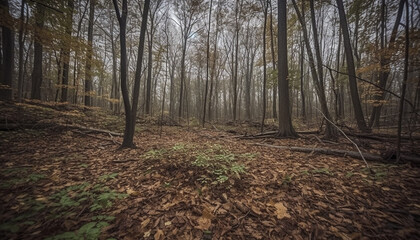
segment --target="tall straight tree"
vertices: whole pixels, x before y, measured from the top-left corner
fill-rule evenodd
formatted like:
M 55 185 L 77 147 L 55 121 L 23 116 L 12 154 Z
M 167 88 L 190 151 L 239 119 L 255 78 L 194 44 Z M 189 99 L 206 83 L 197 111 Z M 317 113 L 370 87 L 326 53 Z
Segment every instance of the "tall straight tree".
M 240 20 L 243 0 L 236 0 L 235 11 L 235 38 L 234 36 L 235 45 L 234 49 L 235 55 L 233 62 L 234 65 L 233 70 L 232 79 L 233 87 L 232 85 L 233 91 L 233 104 L 232 108 L 233 114 L 233 121 L 236 121 L 237 117 L 237 113 L 238 91 L 238 69 L 239 63 L 238 59 L 239 55 L 239 44 Z
M 135 129 L 136 120 L 138 103 L 140 88 L 141 71 L 142 67 L 144 48 L 145 36 L 147 28 L 147 22 L 150 4 L 150 0 L 145 0 L 142 15 L 142 19 L 139 44 L 133 91 L 132 100 L 132 106 L 130 103 L 127 82 L 127 59 L 126 36 L 127 19 L 128 7 L 127 0 L 122 0 L 122 12 L 120 12 L 119 7 L 118 0 L 113 0 L 113 4 L 115 9 L 120 28 L 120 45 L 121 57 L 120 64 L 121 84 L 121 88 L 123 97 L 125 113 L 125 128 L 123 142 L 120 148 L 134 148 L 135 146 L 133 140 Z
M 18 90 L 17 95 L 18 101 L 22 101 L 21 100 L 23 93 L 23 80 L 24 56 L 24 35 L 25 15 L 25 4 L 26 6 L 25 0 L 21 0 L 20 17 L 19 29 L 18 40 L 19 45 L 18 60 Z
M 274 42 L 273 19 L 273 7 L 271 1 L 272 0 L 269 0 L 270 10 L 270 41 L 271 47 L 272 63 L 273 71 L 277 70 L 276 69 L 275 54 Z M 273 118 L 276 119 L 277 119 L 277 88 L 276 84 L 273 84 L 273 102 L 272 106 Z
M 357 124 L 359 129 L 363 132 L 369 132 L 369 129 L 366 124 L 363 113 L 361 105 L 360 100 L 356 78 L 355 66 L 349 33 L 349 31 L 346 16 L 344 9 L 343 0 L 336 0 L 340 21 L 341 31 L 343 36 L 343 40 L 344 46 L 347 65 L 349 81 L 350 93 L 353 105 L 354 112 Z
M 68 95 L 68 88 L 69 70 L 70 64 L 69 66 L 70 56 L 70 42 L 67 42 L 63 47 L 63 60 L 62 81 L 61 102 L 65 102 L 69 99 L 67 99 Z M 67 0 L 66 12 L 64 13 L 66 14 L 65 18 L 65 34 L 68 39 L 67 41 L 71 41 L 72 30 L 74 5 L 74 0 Z
M 267 78 L 267 72 L 266 53 L 266 36 L 267 22 L 268 8 L 268 4 L 269 4 L 267 0 L 261 0 L 261 2 L 263 10 L 264 17 L 263 36 L 263 94 L 263 110 L 261 124 L 261 132 L 263 132 L 264 128 L 265 118 L 266 114 L 267 96 L 266 92 Z
M 3 53 L 1 65 L 2 69 L 0 79 L 0 100 L 12 100 L 12 81 L 14 64 L 14 32 L 12 29 L 12 23 L 8 26 L 9 21 L 5 21 L 8 22 L 0 27 L 2 27 L 2 53 Z M 4 15 L 8 20 L 12 20 L 9 11 L 9 4 L 8 0 L 1 0 L 0 4 L 2 19 Z
M 204 98 L 203 110 L 202 123 L 202 127 L 204 127 L 205 126 L 207 99 L 209 83 L 209 78 L 210 50 L 210 38 L 211 24 L 211 20 L 212 8 L 213 0 L 210 0 L 209 13 L 208 30 L 207 34 L 206 51 L 206 80 Z
M 86 60 L 85 77 L 85 105 L 87 106 L 91 106 L 92 104 L 92 75 L 91 68 L 92 64 L 93 46 L 93 26 L 95 10 L 95 1 L 97 0 L 90 0 L 89 20 L 88 29 L 88 47 Z
M 181 120 L 183 112 L 183 107 L 184 95 L 186 68 L 185 70 L 186 60 L 186 56 L 188 40 L 192 35 L 192 30 L 194 26 L 200 19 L 198 15 L 201 9 L 202 0 L 182 0 L 178 1 L 175 1 L 176 10 L 176 14 L 180 22 L 174 21 L 181 29 L 182 47 L 181 64 L 180 81 L 179 106 L 178 117 Z
M 286 0 L 278 0 L 278 87 L 279 97 L 278 95 L 279 103 L 279 117 L 278 115 L 279 124 L 278 137 L 296 137 L 297 135 L 292 124 L 291 118 L 290 103 L 289 97 L 288 70 L 287 43 L 287 13 Z
M 32 81 L 32 85 L 31 98 L 41 100 L 41 88 L 43 76 L 42 67 L 43 49 L 43 45 L 41 40 L 42 30 L 44 26 L 44 21 L 45 11 L 44 7 L 40 3 L 36 3 L 35 15 L 34 46 L 34 57 L 33 64 Z
M 405 9 L 406 18 L 405 21 L 405 44 L 404 65 L 404 71 L 403 80 L 401 88 L 401 96 L 399 104 L 398 122 L 397 137 L 397 151 L 396 155 L 397 163 L 400 159 L 401 155 L 401 138 L 402 124 L 404 108 L 404 104 L 406 92 L 407 82 L 408 78 L 409 58 L 410 41 L 409 36 L 409 27 L 410 21 L 409 16 L 409 4 L 407 0 L 406 0 Z M 414 113 L 414 111 L 416 110 L 412 109 Z
M 380 64 L 379 85 L 382 89 L 386 88 L 387 80 L 390 73 L 390 69 L 389 65 L 391 61 L 391 54 L 384 54 L 385 46 L 385 36 L 386 28 L 385 24 L 386 6 L 385 0 L 382 0 L 381 11 L 381 28 L 380 45 L 381 49 Z M 390 49 L 394 47 L 403 11 L 406 0 L 400 0 L 399 5 L 398 11 L 392 31 L 389 42 L 388 47 Z M 375 100 L 379 102 L 379 105 L 375 106 L 374 107 L 369 120 L 369 128 L 375 125 L 378 126 L 382 107 L 384 105 L 380 102 L 385 99 L 385 93 L 383 90 L 379 95 L 375 96 Z
M 148 44 L 148 67 L 146 86 L 145 110 L 146 115 L 147 114 L 151 114 L 152 95 L 151 91 L 152 85 L 152 79 L 153 57 L 153 45 L 154 37 L 156 29 L 155 24 L 156 14 L 162 2 L 162 0 L 156 0 L 152 2 L 154 3 L 150 9 L 150 13 L 149 17 L 150 21 L 150 27 L 148 37 L 149 35 Z
M 302 28 L 303 39 L 305 43 L 307 55 L 309 60 L 308 62 L 310 67 L 312 77 L 314 84 L 315 89 L 321 106 L 321 110 L 327 119 L 331 120 L 330 114 L 328 109 L 326 97 L 325 90 L 317 72 L 317 69 L 315 65 L 315 61 L 309 40 L 308 31 L 306 27 L 304 3 L 302 1 L 302 11 L 300 11 L 297 5 L 295 0 L 292 0 L 292 2 Z M 336 131 L 334 131 L 334 127 L 327 121 L 325 133 L 325 138 L 336 138 Z

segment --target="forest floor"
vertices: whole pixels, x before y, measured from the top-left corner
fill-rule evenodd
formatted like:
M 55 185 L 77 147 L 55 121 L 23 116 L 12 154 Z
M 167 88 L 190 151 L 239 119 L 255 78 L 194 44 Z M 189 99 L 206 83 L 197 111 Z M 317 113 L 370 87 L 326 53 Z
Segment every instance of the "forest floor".
M 19 104 L 0 103 L 0 110 L 10 126 L 17 124 L 23 126 L 0 132 L 0 239 L 252 239 L 420 239 L 420 168 L 407 163 L 401 164 L 369 163 L 374 173 L 368 170 L 362 160 L 314 153 L 302 153 L 265 147 L 255 143 L 294 146 L 318 146 L 354 150 L 344 139 L 339 139 L 337 144 L 319 141 L 316 136 L 293 139 L 242 139 L 220 127 L 205 129 L 194 127 L 163 126 L 161 137 L 158 124 L 138 124 L 135 136 L 136 149 L 118 149 L 122 137 L 71 127 L 77 124 L 119 132 L 123 129 L 122 116 L 112 116 L 96 109 L 35 102 L 27 102 Z M 387 143 L 371 140 L 364 151 L 377 152 Z

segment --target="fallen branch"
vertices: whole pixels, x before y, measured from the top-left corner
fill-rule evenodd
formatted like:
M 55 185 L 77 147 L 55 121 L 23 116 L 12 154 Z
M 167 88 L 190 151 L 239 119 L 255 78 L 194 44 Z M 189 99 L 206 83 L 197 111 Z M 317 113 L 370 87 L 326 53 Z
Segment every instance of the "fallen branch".
M 390 139 L 396 139 L 397 137 L 396 135 L 381 133 L 371 134 L 348 132 L 346 133 L 349 135 L 364 138 L 366 138 L 374 140 L 383 141 L 385 138 Z M 401 139 L 408 140 L 412 140 L 410 139 L 416 140 L 420 140 L 420 136 L 414 136 L 410 137 L 409 135 L 403 135 L 402 134 Z
M 341 156 L 343 157 L 348 156 L 359 159 L 363 159 L 359 152 L 342 150 L 334 149 L 319 148 L 303 147 L 280 146 L 276 145 L 263 144 L 259 143 L 255 143 L 255 145 L 273 148 L 285 150 L 295 151 L 309 153 L 314 152 L 329 155 Z M 384 161 L 384 159 L 380 156 L 368 153 L 363 153 L 364 160 L 365 159 L 371 161 Z
M 372 172 L 372 171 L 367 162 L 364 156 L 356 143 L 349 138 L 344 132 L 343 130 L 342 130 L 335 124 L 324 115 L 324 113 L 317 108 L 316 108 L 322 115 L 326 121 L 327 121 L 339 130 L 345 137 L 348 140 L 355 146 L 364 162 L 365 162 L 367 168 Z
M 311 154 L 316 153 L 345 157 L 346 156 L 352 157 L 358 159 L 363 159 L 359 152 L 354 151 L 350 151 L 335 149 L 317 148 L 316 145 L 313 147 L 307 146 L 309 147 L 299 147 L 287 146 L 273 145 L 258 143 L 254 143 L 254 145 L 285 150 L 287 150 L 307 153 Z M 365 160 L 372 161 L 386 162 L 386 160 L 381 156 L 369 153 L 364 152 L 363 155 Z M 401 156 L 401 160 L 414 163 L 416 164 L 420 164 L 420 158 L 418 157 L 403 154 Z
M 77 130 L 73 130 L 72 132 L 80 134 L 86 136 L 97 139 L 105 141 L 113 142 L 111 143 L 118 145 L 120 144 L 118 143 L 113 139 L 108 139 L 100 137 L 86 133 L 76 129 Z
M 235 137 L 243 139 L 251 139 L 268 138 L 277 137 L 278 131 L 267 131 L 269 132 L 257 133 L 259 134 L 245 135 L 241 135 L 235 136 Z M 319 132 L 319 130 L 315 130 L 311 131 L 295 131 L 299 134 L 318 134 Z
M 60 126 L 68 128 L 78 129 L 90 132 L 102 133 L 115 136 L 119 136 L 122 137 L 123 135 L 122 133 L 118 133 L 106 130 L 93 128 L 86 127 L 79 125 L 60 125 Z

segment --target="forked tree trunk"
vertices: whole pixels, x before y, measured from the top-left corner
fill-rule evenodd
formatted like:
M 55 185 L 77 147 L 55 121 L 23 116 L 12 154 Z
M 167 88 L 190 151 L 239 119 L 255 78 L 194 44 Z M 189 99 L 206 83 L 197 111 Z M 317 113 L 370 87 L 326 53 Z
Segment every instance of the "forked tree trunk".
M 369 129 L 366 124 L 361 106 L 357 83 L 356 79 L 356 75 L 353 54 L 350 39 L 348 26 L 346 17 L 344 9 L 343 0 L 336 0 L 340 19 L 341 30 L 343 35 L 343 40 L 345 51 L 347 66 L 349 80 L 350 92 L 351 97 L 353 105 L 355 116 L 358 127 L 362 132 L 369 132 Z
M 302 31 L 306 49 L 309 61 L 309 64 L 314 85 L 321 107 L 322 112 L 328 119 L 332 119 L 329 112 L 328 108 L 324 89 L 318 74 L 317 69 L 315 65 L 315 60 L 312 52 L 311 47 L 309 40 L 308 31 L 306 27 L 305 18 L 303 14 L 306 10 L 302 9 L 302 14 L 297 5 L 295 0 L 292 0 L 293 5 L 297 14 L 299 21 L 302 27 Z M 337 134 L 334 128 L 331 124 L 327 123 L 325 133 L 325 138 L 335 138 Z

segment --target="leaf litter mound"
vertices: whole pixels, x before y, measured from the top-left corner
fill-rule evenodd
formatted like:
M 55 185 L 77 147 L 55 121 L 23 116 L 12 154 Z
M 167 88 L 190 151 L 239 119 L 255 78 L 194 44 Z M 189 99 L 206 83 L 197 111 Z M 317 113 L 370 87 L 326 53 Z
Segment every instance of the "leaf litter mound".
M 7 239 L 255 239 L 367 239 L 411 239 L 420 238 L 420 170 L 407 164 L 399 165 L 370 163 L 376 174 L 371 174 L 361 161 L 347 157 L 336 157 L 267 148 L 253 144 L 262 140 L 240 140 L 224 132 L 178 127 L 164 127 L 160 138 L 158 125 L 139 125 L 135 140 L 138 149 L 117 150 L 121 137 L 100 133 L 85 133 L 64 128 L 21 129 L 0 132 L 0 194 L 1 210 L 0 235 Z M 45 111 L 52 115 L 51 119 L 66 119 L 71 122 L 83 122 L 98 110 L 84 110 L 76 107 L 60 109 L 44 106 L 40 108 L 31 107 L 32 103 L 24 103 L 30 106 L 2 106 L 12 117 L 14 111 L 18 111 L 33 122 L 41 121 Z M 282 140 L 273 139 L 271 145 L 312 145 L 309 139 Z M 97 117 L 94 126 L 118 131 L 111 122 L 121 120 Z M 103 112 L 97 116 L 107 116 Z M 69 117 L 69 110 L 74 114 Z

